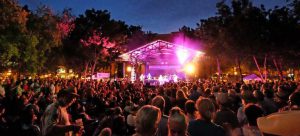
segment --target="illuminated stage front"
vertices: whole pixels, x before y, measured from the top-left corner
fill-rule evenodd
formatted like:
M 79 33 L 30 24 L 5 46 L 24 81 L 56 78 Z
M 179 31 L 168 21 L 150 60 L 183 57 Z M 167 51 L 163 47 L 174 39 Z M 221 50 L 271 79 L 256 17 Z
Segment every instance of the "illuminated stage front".
M 143 80 L 143 78 L 147 79 L 147 75 L 151 75 L 151 77 L 158 80 L 161 76 L 170 80 L 174 80 L 175 75 L 181 79 L 185 77 L 186 70 L 191 70 L 186 68 L 187 65 L 192 63 L 204 54 L 203 52 L 191 49 L 185 46 L 168 42 L 161 40 L 156 41 L 152 42 L 133 50 L 128 52 L 121 55 L 122 61 L 129 62 L 134 72 L 137 73 L 132 75 L 138 77 L 142 76 L 142 78 L 136 78 L 137 79 Z M 143 70 L 139 70 L 142 64 Z

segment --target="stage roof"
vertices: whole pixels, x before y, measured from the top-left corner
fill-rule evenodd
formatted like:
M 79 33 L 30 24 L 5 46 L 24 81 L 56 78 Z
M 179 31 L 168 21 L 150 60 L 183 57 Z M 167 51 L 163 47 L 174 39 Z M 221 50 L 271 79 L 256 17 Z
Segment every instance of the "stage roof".
M 157 64 L 165 64 L 174 65 L 178 64 L 178 50 L 184 50 L 187 54 L 188 57 L 185 59 L 190 59 L 196 56 L 201 56 L 204 54 L 203 52 L 191 49 L 185 46 L 176 44 L 161 40 L 157 40 L 150 43 L 144 45 L 140 47 L 123 54 L 120 56 L 123 62 L 124 61 L 128 61 L 134 63 L 140 62 L 144 63 Z

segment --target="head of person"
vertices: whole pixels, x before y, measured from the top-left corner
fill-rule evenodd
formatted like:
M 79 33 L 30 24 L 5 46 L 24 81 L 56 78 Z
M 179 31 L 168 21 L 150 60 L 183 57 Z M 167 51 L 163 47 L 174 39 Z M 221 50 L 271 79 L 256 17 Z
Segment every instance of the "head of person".
M 161 96 L 157 96 L 153 98 L 151 102 L 151 105 L 158 107 L 163 114 L 165 106 L 165 101 L 163 97 Z
M 122 111 L 121 107 L 117 107 L 114 109 L 115 115 L 122 115 L 123 113 L 123 109 Z
M 212 118 L 215 112 L 215 108 L 213 103 L 210 99 L 201 97 L 197 100 L 196 105 L 197 109 L 200 115 L 200 118 L 207 121 L 211 121 Z
M 176 99 L 187 99 L 186 95 L 185 94 L 182 90 L 180 90 L 176 92 Z
M 210 88 L 206 88 L 204 92 L 204 97 L 209 97 L 211 93 L 211 89 Z
M 186 136 L 187 134 L 187 125 L 188 125 L 186 117 L 183 111 L 178 107 L 174 107 L 170 110 L 170 114 L 168 120 L 169 136 Z
M 254 104 L 249 104 L 247 105 L 246 105 L 245 109 L 244 109 L 246 117 L 247 117 L 248 122 L 250 126 L 257 126 L 257 118 L 258 118 L 263 116 L 263 112 L 262 108 Z
M 33 123 L 37 118 L 36 116 L 32 105 L 29 105 L 25 107 L 23 112 L 22 113 L 21 118 L 23 122 L 23 123 L 28 124 L 33 124 Z
M 300 108 L 300 92 L 296 92 L 292 93 L 289 97 L 289 102 L 290 106 L 295 106 L 296 108 Z
M 253 93 L 254 96 L 258 102 L 260 102 L 264 101 L 264 95 L 261 91 L 257 90 L 256 89 Z
M 148 136 L 152 136 L 156 134 L 161 117 L 161 113 L 160 109 L 154 106 L 150 105 L 145 105 L 139 109 L 136 116 L 136 131 L 137 135 Z
M 227 93 L 220 92 L 216 94 L 216 102 L 220 105 L 221 105 L 225 107 L 229 106 L 229 102 L 230 104 L 229 99 L 228 93 Z
M 111 129 L 109 128 L 106 128 L 102 129 L 99 135 L 100 136 L 111 136 L 112 134 Z
M 185 85 L 183 88 L 182 86 L 182 91 L 186 94 L 188 94 L 188 89 Z
M 255 103 L 255 98 L 252 92 L 251 91 L 247 91 L 246 89 L 246 91 L 242 90 L 241 95 L 243 105 L 246 105 L 250 103 Z
M 76 92 L 75 94 L 75 90 L 72 88 L 67 88 L 69 89 L 64 89 L 59 91 L 57 95 L 57 100 L 60 106 L 64 107 L 68 107 L 72 105 L 75 101 L 78 96 Z
M 192 90 L 197 91 L 198 88 L 196 84 L 195 83 L 192 87 Z
M 274 92 L 270 89 L 265 89 L 264 88 L 263 93 L 266 98 L 273 99 L 274 95 Z
M 186 100 L 185 106 L 185 110 L 187 114 L 194 114 L 196 111 L 195 102 L 192 100 L 188 100 L 187 102 Z

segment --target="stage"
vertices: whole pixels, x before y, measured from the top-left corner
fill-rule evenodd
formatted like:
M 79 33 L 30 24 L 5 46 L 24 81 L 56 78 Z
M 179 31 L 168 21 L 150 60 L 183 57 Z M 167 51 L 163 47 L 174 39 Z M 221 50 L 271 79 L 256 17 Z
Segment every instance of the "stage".
M 124 75 L 131 79 L 131 81 L 139 80 L 142 81 L 149 81 L 156 80 L 161 83 L 163 82 L 167 82 L 171 81 L 175 82 L 182 79 L 185 79 L 188 73 L 193 73 L 195 69 L 194 67 L 197 62 L 197 60 L 201 58 L 204 54 L 203 52 L 189 48 L 187 46 L 176 44 L 161 40 L 157 40 L 152 42 L 135 49 L 123 54 L 120 56 L 124 64 Z

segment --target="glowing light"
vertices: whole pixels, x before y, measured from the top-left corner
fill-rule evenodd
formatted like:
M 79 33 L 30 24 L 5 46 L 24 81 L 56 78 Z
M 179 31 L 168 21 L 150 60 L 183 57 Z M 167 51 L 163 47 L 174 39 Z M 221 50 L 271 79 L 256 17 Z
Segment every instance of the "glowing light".
M 145 76 L 142 74 L 140 76 L 140 81 L 144 81 Z
M 237 75 L 237 72 L 235 70 L 234 75 Z
M 188 51 L 186 49 L 180 48 L 178 50 L 177 48 L 176 54 L 180 63 L 180 64 L 184 64 L 184 63 L 187 59 L 189 56 Z
M 132 71 L 132 67 L 128 66 L 127 69 L 128 72 L 131 72 Z
M 169 82 L 169 80 L 167 75 L 166 74 L 163 78 L 164 83 L 165 82 Z
M 131 80 L 132 84 L 136 79 L 136 75 L 134 67 L 132 70 L 131 68 Z
M 158 79 L 160 85 L 163 85 L 164 84 L 164 80 L 161 74 Z
M 12 74 L 11 70 L 7 70 L 9 71 L 5 74 L 8 76 L 12 75 Z
M 196 57 L 199 57 L 203 55 L 204 53 L 200 51 L 197 51 L 196 53 Z
M 178 76 L 175 74 L 174 73 L 173 79 L 175 83 L 178 82 Z
M 185 71 L 190 74 L 191 74 L 195 72 L 195 68 L 194 65 L 190 64 L 188 64 L 187 66 L 186 64 Z
M 58 71 L 59 75 L 60 74 L 66 73 L 66 70 L 63 68 L 59 68 Z
M 147 79 L 150 80 L 151 80 L 151 76 L 150 72 L 147 76 Z

